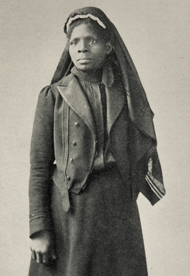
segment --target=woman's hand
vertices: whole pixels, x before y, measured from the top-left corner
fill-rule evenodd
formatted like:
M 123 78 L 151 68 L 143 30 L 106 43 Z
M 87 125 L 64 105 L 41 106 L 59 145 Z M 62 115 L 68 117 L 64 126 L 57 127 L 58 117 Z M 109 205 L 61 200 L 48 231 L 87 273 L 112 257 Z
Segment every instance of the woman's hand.
M 47 264 L 56 259 L 55 249 L 54 248 L 54 244 L 51 232 L 49 231 L 43 230 L 45 231 L 41 231 L 34 234 L 31 239 L 31 243 L 30 247 L 32 252 L 32 258 L 36 260 L 37 263 L 42 263 Z

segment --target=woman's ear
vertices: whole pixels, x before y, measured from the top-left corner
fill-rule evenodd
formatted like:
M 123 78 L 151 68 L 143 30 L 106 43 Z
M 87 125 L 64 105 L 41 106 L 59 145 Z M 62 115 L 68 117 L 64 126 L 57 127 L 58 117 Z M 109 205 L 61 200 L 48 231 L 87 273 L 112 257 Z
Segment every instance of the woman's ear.
M 113 47 L 112 46 L 110 42 L 108 42 L 106 44 L 107 52 L 108 56 L 111 52 Z

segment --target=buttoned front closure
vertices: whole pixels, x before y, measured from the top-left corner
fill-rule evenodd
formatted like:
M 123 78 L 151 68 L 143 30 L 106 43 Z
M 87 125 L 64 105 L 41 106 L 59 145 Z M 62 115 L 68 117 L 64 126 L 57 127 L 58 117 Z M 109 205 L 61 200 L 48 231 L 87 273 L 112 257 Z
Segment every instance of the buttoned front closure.
M 93 162 L 95 151 L 95 142 L 96 138 L 94 134 L 80 115 L 70 106 L 68 114 L 68 139 L 65 144 L 65 152 L 68 156 L 65 156 L 65 166 L 64 170 L 66 181 L 67 189 L 72 192 L 78 194 L 82 188 L 90 172 Z M 68 151 L 67 149 L 68 146 Z
M 113 101 L 116 102 L 117 95 L 113 96 L 113 92 L 107 86 L 105 88 L 105 83 L 99 79 L 94 81 L 82 80 L 76 77 L 65 91 L 63 87 L 59 86 L 59 91 L 69 106 L 67 124 L 68 122 L 68 135 L 64 145 L 66 155 L 64 159 L 65 163 L 64 171 L 66 176 L 70 176 L 71 180 L 67 180 L 67 189 L 75 193 L 79 193 L 83 186 L 91 170 L 98 170 L 104 168 L 104 157 L 105 159 L 105 164 L 116 162 L 110 150 L 110 140 L 104 141 L 104 131 L 108 131 L 108 125 L 104 127 L 102 109 L 103 111 L 100 88 L 105 89 L 105 98 L 109 100 L 109 107 Z M 110 102 L 110 96 L 108 94 L 112 92 L 112 97 Z M 115 121 L 111 116 L 111 122 Z M 106 111 L 104 114 L 109 115 Z M 75 101 L 73 99 L 76 94 Z M 122 110 L 118 106 L 118 110 Z M 110 123 L 109 128 L 110 130 Z
M 108 91 L 106 87 L 110 86 L 113 80 L 109 74 L 109 76 L 105 75 L 103 81 L 102 74 L 101 70 L 95 72 L 95 74 L 91 73 L 90 74 L 82 72 L 73 67 L 72 72 L 77 76 L 84 94 L 87 99 L 90 108 L 95 122 L 96 134 L 96 138 L 97 140 L 95 145 L 96 151 L 94 154 L 94 166 L 93 164 L 94 169 L 102 169 L 107 163 L 111 162 L 115 162 L 114 158 L 109 150 L 108 139 L 107 114 L 107 95 Z M 87 105 L 84 103 L 83 108 Z M 75 121 L 75 126 L 78 121 Z M 88 142 L 85 138 L 86 143 Z M 108 156 L 109 154 L 109 158 L 107 158 Z

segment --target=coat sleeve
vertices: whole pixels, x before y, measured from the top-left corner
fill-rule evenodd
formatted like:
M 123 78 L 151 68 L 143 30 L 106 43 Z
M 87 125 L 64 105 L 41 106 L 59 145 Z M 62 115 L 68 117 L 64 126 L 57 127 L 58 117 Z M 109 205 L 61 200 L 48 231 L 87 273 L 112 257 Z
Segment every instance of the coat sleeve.
M 153 147 L 142 159 L 139 163 L 138 166 L 138 189 L 150 202 L 153 205 L 159 201 L 161 199 L 162 199 L 166 192 L 164 186 L 162 172 L 158 155 L 156 148 L 157 147 Z
M 54 117 L 54 98 L 50 86 L 47 86 L 40 92 L 36 109 L 34 121 L 33 125 L 33 129 L 31 142 L 30 159 L 31 168 L 30 169 L 29 192 L 30 224 L 30 237 L 35 233 L 42 230 L 51 230 L 50 200 L 50 188 L 51 183 L 50 179 L 51 175 L 51 171 L 53 167 L 54 157 L 53 129 Z

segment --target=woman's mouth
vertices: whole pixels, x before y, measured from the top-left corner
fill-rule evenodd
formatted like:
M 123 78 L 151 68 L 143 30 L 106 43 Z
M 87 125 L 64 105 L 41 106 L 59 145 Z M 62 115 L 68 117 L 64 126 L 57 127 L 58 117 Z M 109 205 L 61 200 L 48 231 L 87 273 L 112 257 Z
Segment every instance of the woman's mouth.
M 79 58 L 77 61 L 81 63 L 87 63 L 92 60 L 89 58 Z

